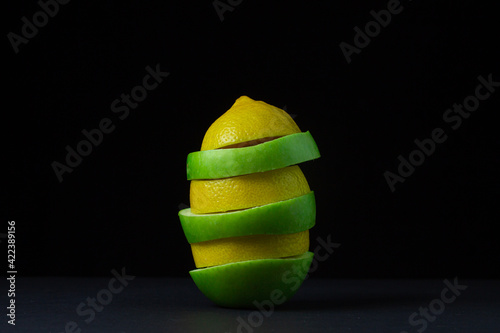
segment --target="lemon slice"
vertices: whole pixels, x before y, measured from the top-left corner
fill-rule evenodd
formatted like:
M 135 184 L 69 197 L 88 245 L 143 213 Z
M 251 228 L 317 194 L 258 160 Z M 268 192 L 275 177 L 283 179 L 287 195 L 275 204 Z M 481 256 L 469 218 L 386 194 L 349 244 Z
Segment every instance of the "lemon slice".
M 306 179 L 298 166 L 292 166 L 284 168 L 258 173 L 220 179 L 208 180 L 191 180 L 190 195 L 191 211 L 196 214 L 223 212 L 254 207 L 297 197 L 309 193 L 310 189 Z
M 225 238 L 196 243 L 191 244 L 192 254 L 197 268 L 214 266 L 229 263 L 248 260 L 285 257 L 297 255 L 306 252 L 309 248 L 309 230 L 297 233 L 281 235 L 255 235 Z

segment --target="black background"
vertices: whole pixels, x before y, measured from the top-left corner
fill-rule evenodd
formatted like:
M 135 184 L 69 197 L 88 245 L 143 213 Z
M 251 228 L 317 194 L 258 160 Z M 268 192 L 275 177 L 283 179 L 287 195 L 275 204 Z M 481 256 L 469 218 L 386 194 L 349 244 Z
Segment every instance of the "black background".
M 5 234 L 8 220 L 16 220 L 18 273 L 25 275 L 109 275 L 112 268 L 127 267 L 127 271 L 137 276 L 187 276 L 194 263 L 177 216 L 179 208 L 189 204 L 189 183 L 185 177 L 185 158 L 189 152 L 199 150 L 205 130 L 243 94 L 279 107 L 286 107 L 302 130 L 312 132 L 323 157 L 300 165 L 317 197 L 317 224 L 311 231 L 311 250 L 316 246 L 316 237 L 330 238 L 342 246 L 313 273 L 317 277 L 368 278 L 391 277 L 437 277 L 500 278 L 498 266 L 499 180 L 498 97 L 498 90 L 454 131 L 442 119 L 444 111 L 473 93 L 480 75 L 500 81 L 498 61 L 498 21 L 492 8 L 469 1 L 402 1 L 403 10 L 348 64 L 339 46 L 342 41 L 353 44 L 355 25 L 361 28 L 372 19 L 369 11 L 385 9 L 388 1 L 365 2 L 331 1 L 287 2 L 243 1 L 220 20 L 211 1 L 83 1 L 73 1 L 60 7 L 58 13 L 15 55 L 8 39 L 4 38 L 6 62 L 5 96 L 2 113 L 5 138 L 4 173 L 1 232 Z M 415 147 L 414 140 L 428 138 L 433 128 L 442 127 L 449 138 L 392 193 L 383 175 L 385 171 L 397 172 L 399 154 L 407 157 Z M 54 161 L 64 162 L 67 144 L 74 148 L 83 137 L 81 130 L 96 128 L 102 118 L 110 118 L 116 127 L 60 184 L 50 164 Z M 112 101 L 141 83 L 147 65 L 171 74 L 123 121 L 109 109 Z M 41 7 L 34 1 L 9 3 L 4 34 L 21 32 L 23 15 L 31 19 Z

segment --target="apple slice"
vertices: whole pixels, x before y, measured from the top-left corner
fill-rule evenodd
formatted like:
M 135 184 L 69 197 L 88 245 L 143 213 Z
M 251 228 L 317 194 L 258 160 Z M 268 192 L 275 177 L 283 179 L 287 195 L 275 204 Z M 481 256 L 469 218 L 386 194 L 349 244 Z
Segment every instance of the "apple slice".
M 283 303 L 294 295 L 304 280 L 312 262 L 313 252 L 307 252 L 300 255 L 281 259 L 264 259 L 244 261 L 205 268 L 190 271 L 190 275 L 201 292 L 219 306 L 237 308 L 270 308 L 270 303 L 273 307 Z
M 258 144 L 246 147 L 217 149 L 193 152 L 187 155 L 187 180 L 200 179 L 213 179 L 230 177 L 277 169 L 300 163 L 321 157 L 318 148 L 311 134 L 308 130 L 307 132 L 292 134 Z
M 229 237 L 269 234 L 288 234 L 295 233 L 310 229 L 315 225 L 316 211 L 314 192 L 312 191 L 304 195 L 295 198 L 289 199 L 247 209 L 222 213 L 200 214 L 196 214 L 192 213 L 190 208 L 183 209 L 178 213 L 185 236 L 190 244 L 211 240 Z

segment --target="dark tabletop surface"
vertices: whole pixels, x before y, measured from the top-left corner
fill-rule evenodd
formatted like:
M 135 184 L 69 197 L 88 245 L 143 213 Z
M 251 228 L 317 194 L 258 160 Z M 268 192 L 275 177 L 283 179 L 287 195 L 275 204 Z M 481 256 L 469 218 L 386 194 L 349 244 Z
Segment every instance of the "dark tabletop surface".
M 3 312 L 0 332 L 98 332 L 102 333 L 143 332 L 374 332 L 394 333 L 409 332 L 465 332 L 469 333 L 500 332 L 500 281 L 448 279 L 449 283 L 439 280 L 331 280 L 310 278 L 306 280 L 295 296 L 286 303 L 265 313 L 249 310 L 219 308 L 204 297 L 190 279 L 156 278 L 137 278 L 125 282 L 123 289 L 119 284 L 111 285 L 116 293 L 109 293 L 110 278 L 41 277 L 37 278 L 16 277 L 16 326 L 7 325 L 5 292 L 2 303 Z M 99 297 L 106 305 L 95 304 L 95 312 L 88 302 Z M 2 286 L 8 289 L 4 279 Z

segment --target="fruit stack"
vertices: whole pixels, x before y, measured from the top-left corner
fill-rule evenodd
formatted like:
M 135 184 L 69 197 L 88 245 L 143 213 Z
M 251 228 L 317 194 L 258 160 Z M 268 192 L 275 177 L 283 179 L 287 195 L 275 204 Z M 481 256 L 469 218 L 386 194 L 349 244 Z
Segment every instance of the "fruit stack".
M 187 177 L 190 182 L 190 207 L 179 212 L 182 228 L 191 247 L 196 269 L 189 272 L 196 285 L 207 297 L 220 306 L 229 307 L 253 307 L 265 300 L 280 304 L 289 299 L 301 285 L 311 265 L 313 255 L 309 250 L 309 229 L 315 225 L 315 198 L 298 164 L 320 156 L 316 143 L 309 132 L 302 132 L 291 117 L 283 110 L 263 102 L 244 96 L 238 98 L 232 107 L 212 124 L 205 134 L 200 151 L 190 153 L 187 158 Z

